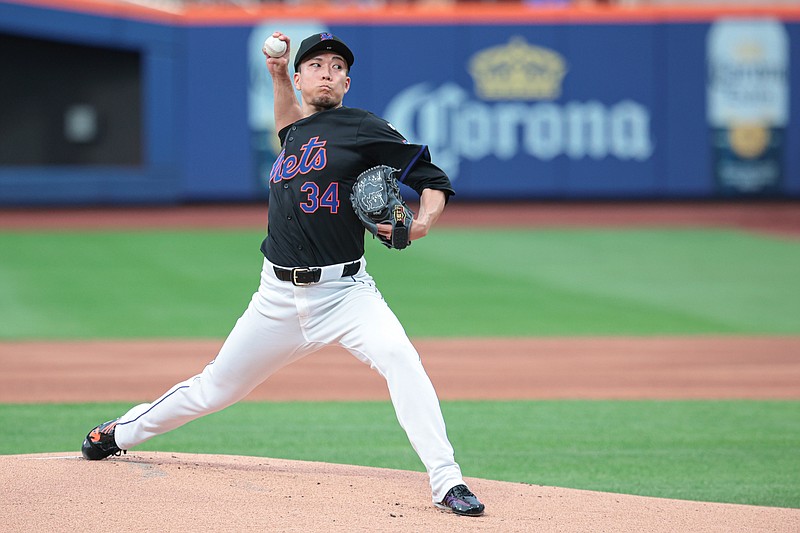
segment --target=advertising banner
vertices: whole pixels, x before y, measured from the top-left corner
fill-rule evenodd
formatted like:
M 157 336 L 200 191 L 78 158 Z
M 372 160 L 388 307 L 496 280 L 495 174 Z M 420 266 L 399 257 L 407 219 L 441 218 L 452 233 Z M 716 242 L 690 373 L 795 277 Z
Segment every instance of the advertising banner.
M 713 172 L 718 191 L 724 195 L 774 195 L 780 190 L 784 173 L 784 153 L 786 149 L 786 128 L 789 122 L 790 93 L 789 86 L 789 39 L 784 26 L 779 20 L 763 19 L 723 19 L 715 22 L 709 29 L 707 45 L 708 67 L 707 100 L 708 121 L 712 136 Z

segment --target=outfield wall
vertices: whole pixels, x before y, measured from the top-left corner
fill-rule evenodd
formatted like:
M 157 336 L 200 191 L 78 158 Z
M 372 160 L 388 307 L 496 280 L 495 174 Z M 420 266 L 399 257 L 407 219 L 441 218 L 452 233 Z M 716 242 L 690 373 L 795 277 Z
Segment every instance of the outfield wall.
M 4 84 L 0 123 L 0 205 L 233 201 L 266 198 L 265 179 L 276 153 L 269 78 L 259 48 L 273 29 L 282 29 L 297 43 L 311 32 L 330 31 L 346 40 L 357 55 L 346 105 L 370 109 L 390 120 L 409 139 L 429 145 L 435 161 L 449 172 L 461 199 L 627 199 L 763 197 L 800 198 L 800 108 L 797 73 L 800 69 L 800 7 L 708 9 L 537 8 L 480 4 L 438 9 L 395 8 L 385 9 L 346 8 L 290 9 L 272 5 L 245 13 L 242 9 L 196 6 L 181 14 L 87 0 L 0 1 L 0 74 Z M 111 65 L 123 65 L 107 76 L 96 75 Z

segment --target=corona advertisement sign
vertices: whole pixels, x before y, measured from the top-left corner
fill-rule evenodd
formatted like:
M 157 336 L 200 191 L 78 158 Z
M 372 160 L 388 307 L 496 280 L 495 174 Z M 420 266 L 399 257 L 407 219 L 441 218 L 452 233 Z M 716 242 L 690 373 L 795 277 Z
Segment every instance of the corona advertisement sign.
M 648 107 L 632 98 L 622 97 L 608 104 L 597 99 L 564 99 L 563 83 L 570 72 L 569 59 L 556 50 L 528 42 L 522 35 L 515 35 L 507 42 L 479 50 L 466 60 L 463 66 L 472 79 L 472 87 L 445 80 L 424 82 L 408 86 L 392 97 L 386 108 L 386 118 L 413 141 L 428 144 L 434 160 L 457 182 L 464 166 L 491 159 L 499 163 L 516 163 L 521 167 L 532 160 L 541 163 L 551 162 L 561 157 L 570 160 L 601 160 L 609 158 L 624 162 L 646 162 L 653 154 L 654 144 L 650 127 L 652 117 Z

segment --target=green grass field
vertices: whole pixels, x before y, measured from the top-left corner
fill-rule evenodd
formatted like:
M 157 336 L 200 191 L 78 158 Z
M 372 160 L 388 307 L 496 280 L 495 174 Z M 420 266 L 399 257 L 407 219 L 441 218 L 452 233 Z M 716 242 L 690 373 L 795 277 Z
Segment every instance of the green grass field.
M 800 241 L 722 230 L 584 230 L 574 229 L 478 231 L 443 228 L 402 252 L 390 251 L 370 240 L 367 253 L 371 274 L 412 337 L 481 336 L 694 335 L 800 335 Z M 618 402 L 606 401 L 444 402 L 450 434 L 466 476 L 677 498 L 800 507 L 800 402 L 734 401 Z M 260 231 L 195 231 L 0 232 L 0 340 L 183 337 L 223 338 L 256 290 L 260 265 Z M 421 466 L 396 421 L 389 403 L 242 403 L 149 442 L 143 449 L 260 455 L 420 470 Z M 89 425 L 118 415 L 130 405 L 96 403 L 83 405 L 0 405 L 0 454 L 76 450 Z
M 723 230 L 601 230 L 482 231 L 442 229 L 404 251 L 390 251 L 370 239 L 367 256 L 370 271 L 411 337 L 741 334 L 800 334 L 800 242 Z M 0 339 L 183 337 L 223 338 L 227 334 L 257 288 L 261 260 L 259 231 L 141 231 L 133 232 L 34 232 L 0 233 Z

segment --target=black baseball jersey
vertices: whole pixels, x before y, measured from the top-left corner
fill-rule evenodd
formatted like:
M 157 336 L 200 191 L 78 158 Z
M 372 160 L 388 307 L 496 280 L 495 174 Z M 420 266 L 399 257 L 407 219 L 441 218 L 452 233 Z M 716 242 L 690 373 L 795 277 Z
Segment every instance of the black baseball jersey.
M 364 227 L 354 212 L 350 197 L 355 180 L 360 173 L 373 166 L 384 164 L 400 169 L 398 180 L 421 194 L 425 188 L 443 190 L 448 196 L 454 193 L 449 179 L 443 171 L 431 162 L 427 146 L 411 144 L 386 121 L 367 111 L 353 108 L 342 107 L 316 113 L 282 129 L 278 134 L 283 147 L 270 172 L 268 231 L 260 249 L 273 264 L 290 267 L 303 266 L 322 266 L 358 260 L 364 253 Z

